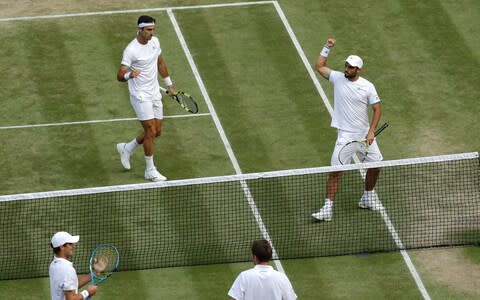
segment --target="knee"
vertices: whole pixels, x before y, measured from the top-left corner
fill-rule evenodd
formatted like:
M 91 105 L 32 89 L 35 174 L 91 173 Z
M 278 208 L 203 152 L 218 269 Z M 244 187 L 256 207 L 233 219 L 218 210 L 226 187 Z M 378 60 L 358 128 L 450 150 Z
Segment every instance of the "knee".
M 146 138 L 153 138 L 157 136 L 156 129 L 154 126 L 147 126 L 145 129 L 144 133 Z

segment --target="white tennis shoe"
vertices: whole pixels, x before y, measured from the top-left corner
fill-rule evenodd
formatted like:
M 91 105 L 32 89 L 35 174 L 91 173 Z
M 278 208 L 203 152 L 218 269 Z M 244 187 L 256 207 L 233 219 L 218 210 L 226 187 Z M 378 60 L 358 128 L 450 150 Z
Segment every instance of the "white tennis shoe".
M 323 207 L 317 212 L 312 214 L 312 217 L 318 220 L 325 221 L 331 221 L 333 216 L 333 209 L 330 207 Z
M 150 169 L 146 169 L 145 172 L 145 179 L 150 180 L 155 182 L 160 181 L 166 181 L 167 179 L 167 178 L 158 172 L 156 168 L 152 168 Z
M 120 158 L 122 165 L 126 170 L 130 170 L 131 168 L 129 158 L 130 160 L 130 155 L 132 154 L 125 149 L 126 143 L 120 143 L 116 145 L 118 153 L 120 154 Z
M 368 192 L 370 193 L 364 192 L 358 204 L 359 207 L 365 209 L 370 209 L 374 211 L 377 211 L 382 209 L 383 207 L 375 191 Z

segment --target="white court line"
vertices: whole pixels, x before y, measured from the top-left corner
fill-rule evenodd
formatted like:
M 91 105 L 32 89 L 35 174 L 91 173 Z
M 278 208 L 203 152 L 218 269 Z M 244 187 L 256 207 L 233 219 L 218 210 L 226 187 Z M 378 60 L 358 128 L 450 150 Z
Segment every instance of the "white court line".
M 0 18 L 0 22 L 18 21 L 25 20 L 48 19 L 75 17 L 91 16 L 110 15 L 118 14 L 137 13 L 150 12 L 161 11 L 176 10 L 199 9 L 206 9 L 228 7 L 242 6 L 255 5 L 267 4 L 271 4 L 275 1 L 257 1 L 255 2 L 244 2 L 224 3 L 216 4 L 198 5 L 186 6 L 168 7 L 150 8 L 142 9 L 120 10 L 105 11 L 89 12 L 81 13 L 61 14 L 51 15 L 29 16 L 10 17 L 6 18 Z
M 305 66 L 307 71 L 311 78 L 313 83 L 322 99 L 326 108 L 331 116 L 333 116 L 333 109 L 327 97 L 316 76 L 314 71 L 311 66 L 299 42 L 282 9 L 277 1 L 274 1 L 274 6 L 286 29 L 301 59 Z
M 242 174 L 241 169 L 226 135 L 210 98 L 199 72 L 179 26 L 171 9 L 167 9 L 167 13 L 172 23 L 178 38 L 199 86 L 213 119 L 222 141 L 225 147 L 231 162 L 237 175 Z M 256 221 L 263 236 L 271 245 L 272 249 L 272 254 L 274 263 L 278 271 L 285 273 L 285 272 L 274 246 L 273 242 L 268 232 L 256 205 L 253 197 L 245 180 L 241 180 L 240 183 Z
M 274 5 L 294 45 L 306 68 L 326 107 L 329 112 L 331 117 L 333 116 L 333 110 L 317 78 L 313 69 L 308 61 L 304 52 L 284 13 L 278 2 L 274 1 Z M 431 299 L 418 273 L 402 243 L 388 215 L 382 205 L 381 215 L 398 248 L 399 248 L 402 256 L 424 299 L 429 300 Z M 361 172 L 362 177 L 365 177 L 365 172 Z
M 95 120 L 81 121 L 66 122 L 50 123 L 36 124 L 22 125 L 0 126 L 0 130 L 13 129 L 35 128 L 44 127 L 62 126 L 77 125 L 86 124 L 105 123 L 125 121 L 137 121 L 137 118 L 118 118 L 116 119 Z M 192 114 L 178 115 L 164 116 L 164 119 L 183 118 L 187 118 L 205 116 L 209 116 L 211 113 L 203 113 L 199 114 Z

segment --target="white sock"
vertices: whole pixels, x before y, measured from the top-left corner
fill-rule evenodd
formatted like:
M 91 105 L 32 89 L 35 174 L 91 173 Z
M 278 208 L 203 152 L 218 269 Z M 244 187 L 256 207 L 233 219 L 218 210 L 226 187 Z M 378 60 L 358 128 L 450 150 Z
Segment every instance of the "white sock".
M 147 169 L 151 169 L 155 168 L 153 159 L 153 155 L 151 156 L 145 156 L 146 166 Z
M 324 207 L 327 208 L 331 209 L 333 206 L 333 201 L 327 198 L 326 200 L 325 198 L 325 202 Z
M 133 152 L 138 145 L 139 145 L 136 140 L 136 138 L 133 139 L 133 140 L 129 142 L 125 145 L 125 149 L 130 153 L 134 153 Z
M 374 193 L 374 191 L 373 190 L 369 191 L 365 190 L 364 193 L 365 196 L 367 197 L 371 197 Z

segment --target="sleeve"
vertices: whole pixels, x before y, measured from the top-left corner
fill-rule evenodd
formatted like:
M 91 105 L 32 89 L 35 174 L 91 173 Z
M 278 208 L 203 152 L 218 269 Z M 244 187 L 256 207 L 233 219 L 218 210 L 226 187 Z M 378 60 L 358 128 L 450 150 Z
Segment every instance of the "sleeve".
M 162 52 L 161 43 L 160 45 L 160 41 L 157 37 L 158 51 L 158 56 L 161 56 Z
M 338 80 L 338 79 L 343 77 L 343 73 L 342 73 L 338 71 L 331 70 L 329 75 L 329 79 L 327 79 L 331 82 L 329 83 L 335 84 Z
M 381 101 L 373 84 L 370 87 L 368 95 L 368 104 L 371 105 L 375 104 Z
M 241 300 L 244 299 L 243 294 L 244 294 L 244 290 L 243 285 L 244 287 L 243 280 L 243 273 L 241 273 L 236 279 L 233 284 L 228 293 L 228 296 L 237 300 Z
M 74 269 L 72 268 L 67 271 L 64 278 L 61 284 L 61 287 L 63 291 L 68 291 L 77 290 L 78 288 L 78 280 L 77 275 Z
M 290 300 L 295 300 L 297 299 L 297 295 L 295 293 L 292 285 L 288 278 L 285 274 L 282 274 L 284 283 L 282 284 L 283 290 L 283 297 L 285 297 L 281 299 Z
M 124 50 L 122 58 L 121 65 L 126 65 L 124 66 L 131 67 L 132 65 L 133 59 L 130 49 L 129 51 L 129 47 L 128 47 Z

